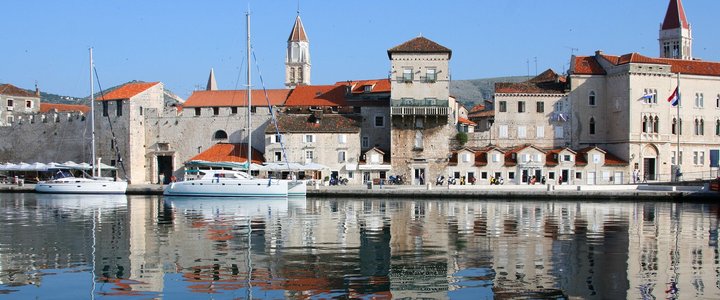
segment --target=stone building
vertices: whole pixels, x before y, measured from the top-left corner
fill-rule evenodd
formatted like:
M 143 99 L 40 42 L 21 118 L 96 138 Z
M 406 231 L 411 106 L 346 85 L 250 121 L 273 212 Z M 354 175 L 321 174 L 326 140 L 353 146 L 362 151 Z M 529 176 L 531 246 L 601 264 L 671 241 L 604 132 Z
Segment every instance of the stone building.
M 309 49 L 309 41 L 300 17 L 298 14 L 287 42 L 286 67 L 286 76 L 285 85 L 289 88 L 293 88 L 300 85 L 310 85 L 311 63 Z
M 412 184 L 425 184 L 428 180 L 444 172 L 451 148 L 451 142 L 457 132 L 455 126 L 457 122 L 456 105 L 449 95 L 449 61 L 452 54 L 451 50 L 424 37 L 418 37 L 387 50 L 391 63 L 391 100 L 390 120 L 379 120 L 378 125 L 387 126 L 385 122 L 389 122 L 391 127 L 391 163 L 393 172 L 412 180 Z
M 10 84 L 0 84 L 0 126 L 8 126 L 14 122 L 18 116 L 29 115 L 37 113 L 40 108 L 40 93 L 37 87 L 34 94 Z

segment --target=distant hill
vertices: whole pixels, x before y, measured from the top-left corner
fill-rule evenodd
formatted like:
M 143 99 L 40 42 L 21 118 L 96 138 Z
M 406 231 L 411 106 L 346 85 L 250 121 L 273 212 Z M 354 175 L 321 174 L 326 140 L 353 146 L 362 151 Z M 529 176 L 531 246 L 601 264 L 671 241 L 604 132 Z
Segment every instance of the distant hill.
M 510 76 L 508 77 L 501 77 L 465 80 L 454 80 L 450 82 L 450 94 L 452 95 L 468 109 L 477 104 L 481 104 L 484 100 L 491 99 L 494 92 L 494 84 L 497 82 L 520 82 L 525 81 L 531 78 L 526 76 Z
M 90 96 L 82 97 L 64 96 L 55 94 L 47 93 L 41 91 L 41 102 L 46 103 L 66 104 L 83 105 L 90 105 Z M 164 100 L 166 107 L 174 104 L 181 104 L 185 101 L 171 91 L 165 88 L 164 93 Z M 103 93 L 106 94 L 128 83 L 135 82 L 142 82 L 140 81 L 131 81 L 119 85 L 108 88 L 103 90 Z M 101 96 L 100 91 L 94 95 L 97 98 Z M 25 90 L 34 94 L 35 90 Z

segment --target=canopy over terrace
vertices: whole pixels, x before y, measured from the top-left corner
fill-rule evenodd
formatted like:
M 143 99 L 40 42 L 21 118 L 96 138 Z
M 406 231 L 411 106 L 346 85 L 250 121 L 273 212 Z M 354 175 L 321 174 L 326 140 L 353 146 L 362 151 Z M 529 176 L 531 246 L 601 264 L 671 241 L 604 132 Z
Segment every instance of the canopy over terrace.
M 329 167 L 321 164 L 315 163 L 302 164 L 290 162 L 276 162 L 274 163 L 266 163 L 265 166 L 269 172 L 275 172 L 277 178 L 287 178 L 291 173 L 295 173 L 298 176 L 297 179 L 322 179 L 322 170 L 329 170 Z

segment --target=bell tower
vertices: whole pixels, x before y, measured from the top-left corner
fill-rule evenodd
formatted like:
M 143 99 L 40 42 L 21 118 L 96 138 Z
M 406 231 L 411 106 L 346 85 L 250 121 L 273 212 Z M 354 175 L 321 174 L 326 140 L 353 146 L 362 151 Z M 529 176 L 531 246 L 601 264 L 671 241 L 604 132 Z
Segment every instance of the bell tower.
M 670 0 L 665 17 L 660 29 L 659 34 L 660 58 L 671 58 L 688 60 L 692 60 L 692 41 L 691 26 L 687 20 L 681 0 Z
M 311 66 L 309 48 L 309 42 L 300 17 L 299 12 L 287 42 L 286 67 L 286 77 L 285 84 L 287 88 L 293 88 L 299 85 L 310 85 L 310 78 Z

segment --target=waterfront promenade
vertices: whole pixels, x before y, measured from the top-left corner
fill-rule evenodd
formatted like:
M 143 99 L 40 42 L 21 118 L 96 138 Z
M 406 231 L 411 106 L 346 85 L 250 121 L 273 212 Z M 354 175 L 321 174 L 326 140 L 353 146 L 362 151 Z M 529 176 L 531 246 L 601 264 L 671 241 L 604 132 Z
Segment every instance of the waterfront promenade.
M 559 200 L 576 200 L 581 199 L 604 200 L 645 200 L 668 201 L 718 201 L 720 196 L 719 192 L 709 191 L 706 185 L 650 185 L 642 184 L 640 185 L 466 185 L 440 186 L 386 185 L 382 186 L 376 185 L 369 187 L 365 185 L 343 186 L 308 186 L 308 196 L 323 198 L 384 198 L 429 199 L 445 198 L 452 199 L 502 199 L 523 200 L 536 199 Z M 134 195 L 161 195 L 163 186 L 154 184 L 128 185 L 127 193 Z M 34 193 L 34 184 L 16 185 L 0 184 L 0 193 Z

